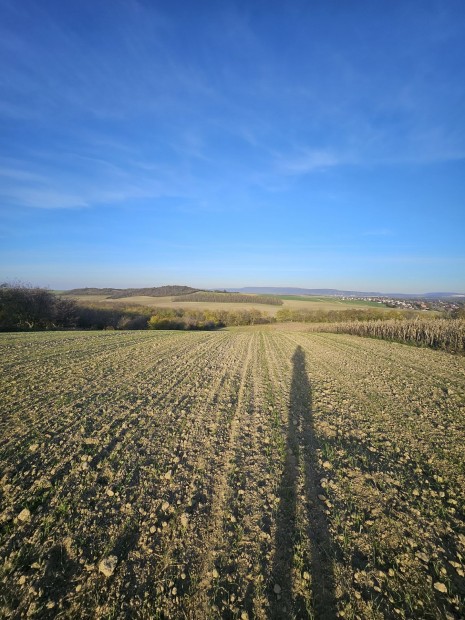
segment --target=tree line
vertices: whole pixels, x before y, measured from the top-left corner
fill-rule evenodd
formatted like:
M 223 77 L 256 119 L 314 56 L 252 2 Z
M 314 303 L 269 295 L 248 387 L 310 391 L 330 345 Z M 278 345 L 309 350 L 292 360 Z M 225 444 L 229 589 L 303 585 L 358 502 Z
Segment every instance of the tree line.
M 276 318 L 279 322 L 329 323 L 344 321 L 359 321 L 382 320 L 390 319 L 397 320 L 410 319 L 419 315 L 418 311 L 410 310 L 387 310 L 363 308 L 359 309 L 353 308 L 342 310 L 314 310 L 300 309 L 284 308 L 277 311 Z
M 70 328 L 76 326 L 77 314 L 75 301 L 56 296 L 46 289 L 16 284 L 2 283 L 0 287 L 0 330 L 5 331 L 50 329 Z
M 19 284 L 0 284 L 0 331 L 17 331 L 63 329 L 128 329 L 132 330 L 145 329 L 216 329 L 229 326 L 252 325 L 288 321 L 320 324 L 377 322 L 390 320 L 396 323 L 421 316 L 418 311 L 404 310 L 381 311 L 376 309 L 316 310 L 298 310 L 285 308 L 279 309 L 275 318 L 254 308 L 236 310 L 218 309 L 152 308 L 142 305 L 117 302 L 110 304 L 103 302 L 90 304 L 79 303 L 72 299 L 55 294 L 47 289 Z M 449 319 L 465 318 L 465 308 L 461 307 L 443 316 Z
M 16 284 L 1 284 L 0 289 L 0 331 L 15 331 L 69 329 L 129 329 L 133 330 L 146 329 L 216 329 L 227 326 L 252 325 L 273 322 L 274 319 L 255 309 L 230 311 L 226 310 L 194 310 L 163 308 L 151 308 L 134 304 L 130 305 L 116 303 L 109 306 L 105 304 L 81 304 L 72 299 L 56 295 L 47 289 Z

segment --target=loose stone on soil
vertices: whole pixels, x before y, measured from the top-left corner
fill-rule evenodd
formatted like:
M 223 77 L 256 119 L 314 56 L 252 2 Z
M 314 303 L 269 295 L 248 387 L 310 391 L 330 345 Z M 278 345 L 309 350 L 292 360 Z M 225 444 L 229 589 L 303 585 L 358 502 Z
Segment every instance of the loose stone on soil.
M 101 561 L 99 565 L 99 571 L 105 575 L 106 577 L 110 577 L 113 573 L 118 563 L 118 559 L 115 555 L 111 555 Z
M 18 514 L 18 520 L 25 523 L 29 521 L 31 516 L 29 509 L 25 508 Z

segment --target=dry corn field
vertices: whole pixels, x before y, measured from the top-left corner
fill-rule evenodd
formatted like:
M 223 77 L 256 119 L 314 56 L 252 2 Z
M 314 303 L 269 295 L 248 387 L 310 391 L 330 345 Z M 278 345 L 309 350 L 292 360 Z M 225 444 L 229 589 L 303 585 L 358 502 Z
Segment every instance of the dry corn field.
M 0 456 L 1 469 L 0 616 L 6 618 L 99 618 L 378 619 L 387 618 L 456 619 L 465 617 L 465 358 L 447 353 L 343 334 L 307 333 L 281 326 L 281 330 L 250 328 L 216 332 L 97 332 L 6 334 L 0 336 L 2 374 Z
M 325 325 L 315 325 L 310 328 L 315 331 L 328 331 L 338 333 L 345 333 L 362 336 L 382 338 L 388 340 L 401 342 L 459 353 L 465 352 L 465 321 L 461 319 L 435 319 L 424 320 L 416 319 L 412 320 L 360 321 L 352 321 L 336 323 Z

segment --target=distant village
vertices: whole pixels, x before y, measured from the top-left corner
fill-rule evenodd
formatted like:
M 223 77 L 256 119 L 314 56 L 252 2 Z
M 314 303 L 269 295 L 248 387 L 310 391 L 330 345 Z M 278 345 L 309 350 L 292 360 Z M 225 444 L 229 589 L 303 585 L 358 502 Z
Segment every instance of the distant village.
M 408 309 L 415 310 L 433 311 L 450 312 L 465 307 L 465 297 L 461 297 L 456 299 L 417 299 L 378 297 L 363 297 L 345 296 L 340 299 L 352 301 L 354 300 L 375 302 L 390 308 Z

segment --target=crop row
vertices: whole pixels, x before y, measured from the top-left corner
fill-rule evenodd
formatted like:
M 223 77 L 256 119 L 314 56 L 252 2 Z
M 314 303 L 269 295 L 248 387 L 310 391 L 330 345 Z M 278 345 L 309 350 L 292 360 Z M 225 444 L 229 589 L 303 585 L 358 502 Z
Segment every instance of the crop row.
M 461 356 L 342 334 L 289 331 L 282 329 L 246 328 L 214 333 L 144 332 L 16 334 L 0 337 L 5 380 L 2 385 L 0 458 L 2 463 L 0 541 L 2 595 L 0 614 L 5 617 L 139 618 L 376 618 L 392 617 L 426 619 L 464 617 L 465 473 L 463 462 L 465 395 L 465 360 Z

